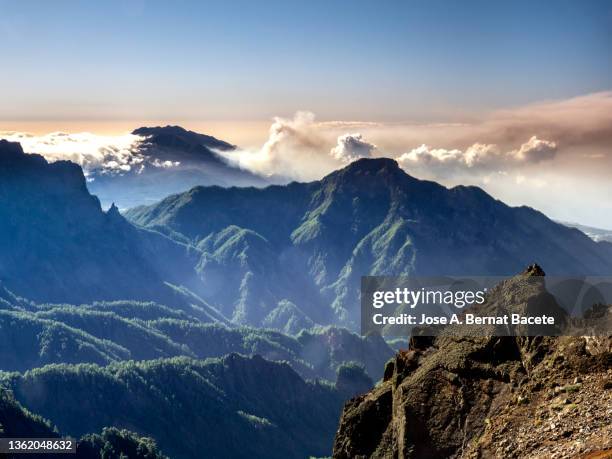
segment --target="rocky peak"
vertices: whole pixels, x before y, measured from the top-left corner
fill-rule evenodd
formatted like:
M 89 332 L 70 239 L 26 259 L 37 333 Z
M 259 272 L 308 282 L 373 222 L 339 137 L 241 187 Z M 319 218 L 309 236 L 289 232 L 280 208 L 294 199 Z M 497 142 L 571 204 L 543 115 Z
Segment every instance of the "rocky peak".
M 334 181 L 340 183 L 365 185 L 370 184 L 370 186 L 379 184 L 390 185 L 394 184 L 401 180 L 409 179 L 415 181 L 416 180 L 404 172 L 395 160 L 388 158 L 363 158 L 351 163 L 342 169 L 333 172 L 322 180 L 329 182 Z
M 124 223 L 122 222 L 128 223 L 125 219 L 121 214 L 118 208 L 115 204 L 114 201 L 106 212 L 107 218 L 111 221 L 120 222 Z
M 20 143 L 16 142 L 11 142 L 4 139 L 0 139 L 0 160 L 12 157 L 21 156 L 25 154 L 22 148 Z
M 5 199 L 18 200 L 33 193 L 40 194 L 46 198 L 52 195 L 67 195 L 76 196 L 88 200 L 92 199 L 87 190 L 85 177 L 80 166 L 69 161 L 48 162 L 43 156 L 36 154 L 26 154 L 19 143 L 0 140 L 0 180 L 7 185 L 2 191 Z
M 592 343 L 592 339 L 581 337 L 440 336 L 436 338 L 421 338 L 411 343 L 411 349 L 401 352 L 386 366 L 383 381 L 367 394 L 356 397 L 346 404 L 335 440 L 333 456 L 337 458 L 368 457 L 374 458 L 391 457 L 417 458 L 424 457 L 561 457 L 559 453 L 567 450 L 567 457 L 590 451 L 601 451 L 612 447 L 612 425 L 609 412 L 612 382 L 608 367 L 612 357 L 608 338 Z M 542 295 L 542 283 L 526 281 L 522 274 L 497 286 L 494 301 L 508 309 L 529 304 L 533 298 Z M 525 272 L 534 275 L 543 274 L 543 269 L 533 264 Z M 550 439 L 558 439 L 559 443 L 551 445 Z
M 538 277 L 542 277 L 546 276 L 544 271 L 538 264 L 534 263 L 534 264 L 529 265 L 522 274 L 524 275 Z
M 119 209 L 117 207 L 114 202 L 113 202 L 107 212 L 108 215 L 120 215 Z
M 339 170 L 333 172 L 321 180 L 322 196 L 328 197 L 333 195 L 338 196 L 342 195 L 347 199 L 351 200 L 357 197 L 362 197 L 378 200 L 378 207 L 384 207 L 392 192 L 415 183 L 420 183 L 417 179 L 412 178 L 403 171 L 395 160 L 387 158 L 364 158 L 354 162 Z M 375 201 L 371 205 L 376 206 Z
M 377 173 L 384 170 L 395 171 L 400 169 L 399 165 L 396 160 L 390 158 L 381 158 L 362 158 L 354 161 L 343 169 L 355 173 L 359 172 L 366 173 Z
M 160 146 L 182 148 L 200 146 L 220 150 L 235 150 L 235 146 L 211 136 L 187 130 L 179 126 L 166 125 L 168 126 L 145 127 L 141 127 L 134 130 L 131 134 L 148 137 L 149 141 Z

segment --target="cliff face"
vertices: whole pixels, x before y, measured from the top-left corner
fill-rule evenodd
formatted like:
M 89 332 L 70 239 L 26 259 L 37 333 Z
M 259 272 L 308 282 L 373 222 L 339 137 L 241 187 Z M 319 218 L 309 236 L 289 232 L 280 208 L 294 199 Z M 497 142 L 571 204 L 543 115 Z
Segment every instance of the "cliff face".
M 79 166 L 67 161 L 47 162 L 42 156 L 24 153 L 19 144 L 0 140 L 0 280 L 14 292 L 40 302 L 66 302 L 77 303 L 96 300 L 133 298 L 159 300 L 172 304 L 176 295 L 165 285 L 164 281 L 186 284 L 189 276 L 196 277 L 193 268 L 195 261 L 191 259 L 187 248 L 153 232 L 140 230 L 127 222 L 114 206 L 107 212 L 103 211 L 97 198 L 88 192 L 84 174 Z
M 393 458 L 456 457 L 467 458 L 496 457 L 572 457 L 590 451 L 612 451 L 612 341 L 608 338 L 564 337 L 462 337 L 441 336 L 436 338 L 418 337 L 411 339 L 410 351 L 401 351 L 386 367 L 383 382 L 367 394 L 354 398 L 345 405 L 334 445 L 334 458 L 354 458 L 358 457 Z M 513 297 L 513 304 L 527 304 L 533 296 L 545 294 L 543 283 L 530 283 L 530 288 L 519 288 L 531 275 L 527 272 L 501 285 L 488 303 L 496 303 L 511 293 L 522 292 L 525 298 Z

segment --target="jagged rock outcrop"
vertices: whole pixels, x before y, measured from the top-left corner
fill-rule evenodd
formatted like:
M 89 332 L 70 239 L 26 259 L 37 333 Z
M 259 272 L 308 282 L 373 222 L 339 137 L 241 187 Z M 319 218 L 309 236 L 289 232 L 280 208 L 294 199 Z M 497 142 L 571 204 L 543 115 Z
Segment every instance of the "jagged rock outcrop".
M 572 457 L 586 452 L 612 450 L 612 356 L 609 338 L 480 336 L 468 337 L 449 334 L 434 338 L 422 336 L 412 337 L 409 350 L 400 352 L 386 367 L 383 382 L 367 394 L 354 398 L 346 404 L 335 440 L 333 456 L 337 458 L 435 458 L 453 457 L 470 458 L 507 457 Z M 509 307 L 532 304 L 531 299 L 547 294 L 543 283 L 534 278 L 545 273 L 534 265 L 522 274 L 505 282 L 493 291 L 485 306 L 503 302 Z

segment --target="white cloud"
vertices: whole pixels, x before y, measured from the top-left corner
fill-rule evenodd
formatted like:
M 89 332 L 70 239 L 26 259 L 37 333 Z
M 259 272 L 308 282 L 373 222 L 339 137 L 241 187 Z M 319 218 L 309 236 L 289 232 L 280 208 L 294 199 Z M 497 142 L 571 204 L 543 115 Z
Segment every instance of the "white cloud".
M 238 150 L 231 152 L 219 152 L 224 156 L 241 167 L 271 177 L 275 177 L 284 181 L 292 179 L 301 180 L 311 180 L 318 179 L 341 166 L 342 162 L 335 158 L 329 153 L 334 141 L 332 137 L 322 129 L 322 123 L 315 122 L 315 116 L 312 112 L 300 111 L 295 114 L 293 118 L 276 117 L 270 127 L 268 139 L 259 150 Z
M 517 150 L 510 153 L 519 161 L 532 162 L 539 162 L 553 159 L 557 152 L 557 146 L 556 142 L 539 139 L 535 136 L 533 136 Z
M 79 133 L 71 134 L 60 132 L 55 132 L 39 136 L 26 133 L 14 132 L 0 132 L 0 137 L 14 142 L 19 142 L 26 153 L 37 153 L 43 155 L 48 161 L 69 160 L 82 166 L 86 173 L 96 169 L 106 173 L 126 173 L 144 161 L 144 157 L 139 152 L 139 147 L 144 138 L 133 135 L 106 136 L 89 133 Z
M 313 113 L 305 111 L 299 111 L 291 118 L 276 117 L 270 127 L 268 139 L 259 150 L 240 150 L 219 153 L 241 167 L 273 178 L 277 177 L 280 181 L 293 180 L 312 180 L 317 179 L 359 158 L 371 157 L 378 147 L 367 141 L 361 133 L 336 133 L 340 129 L 344 129 L 348 126 L 355 126 L 358 122 L 317 122 Z M 364 127 L 375 123 L 362 123 Z
M 168 169 L 169 168 L 177 167 L 181 164 L 180 161 L 172 161 L 168 160 L 162 161 L 157 158 L 150 162 L 150 163 L 153 167 L 160 168 Z
M 441 148 L 433 148 L 423 143 L 421 146 L 413 149 L 409 152 L 403 154 L 397 158 L 400 163 L 418 163 L 431 165 L 434 164 L 455 164 L 463 162 L 464 155 L 462 151 L 457 149 L 448 150 Z
M 475 143 L 466 149 L 464 157 L 465 163 L 468 167 L 473 167 L 480 164 L 484 164 L 492 161 L 493 159 L 498 160 L 502 154 L 501 149 L 495 144 Z
M 358 133 L 353 134 L 346 134 L 342 135 L 337 138 L 337 144 L 330 152 L 334 158 L 344 163 L 349 163 L 361 158 L 367 158 L 372 156 L 372 152 L 376 150 L 376 145 L 375 145 L 364 140 L 362 135 Z
M 527 164 L 553 160 L 557 151 L 557 145 L 554 141 L 545 140 L 532 136 L 529 140 L 513 150 L 504 151 L 496 144 L 475 143 L 465 150 L 455 149 L 433 148 L 424 144 L 401 155 L 397 159 L 401 166 L 408 170 L 416 169 L 424 169 L 432 176 L 446 177 L 460 173 L 481 173 L 485 171 L 511 169 Z

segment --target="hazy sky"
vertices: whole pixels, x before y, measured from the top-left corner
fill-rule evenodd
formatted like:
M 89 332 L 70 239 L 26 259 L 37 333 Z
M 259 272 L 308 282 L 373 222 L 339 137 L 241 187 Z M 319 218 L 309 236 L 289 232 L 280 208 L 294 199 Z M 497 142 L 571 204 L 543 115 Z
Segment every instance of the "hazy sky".
M 323 119 L 423 120 L 457 118 L 469 113 L 547 99 L 558 99 L 612 88 L 612 3 L 608 1 L 377 1 L 215 1 L 107 1 L 101 2 L 0 0 L 0 54 L 2 58 L 0 119 L 4 121 L 65 119 L 74 120 L 128 119 L 241 120 L 293 114 L 297 109 L 308 109 Z
M 611 186 L 612 165 L 612 1 L 307 1 L 235 1 L 231 2 L 131 1 L 80 2 L 0 0 L 0 130 L 46 134 L 55 131 L 121 135 L 119 142 L 129 141 L 123 135 L 139 125 L 174 123 L 218 136 L 245 148 L 241 163 L 268 173 L 287 172 L 298 178 L 310 179 L 355 157 L 383 155 L 398 158 L 407 171 L 448 184 L 475 183 L 514 205 L 526 202 L 556 217 L 612 227 Z M 323 169 L 309 169 L 312 154 L 324 154 Z M 54 143 L 45 137 L 28 141 L 32 150 Z M 93 140 L 87 151 L 113 140 L 106 137 Z

